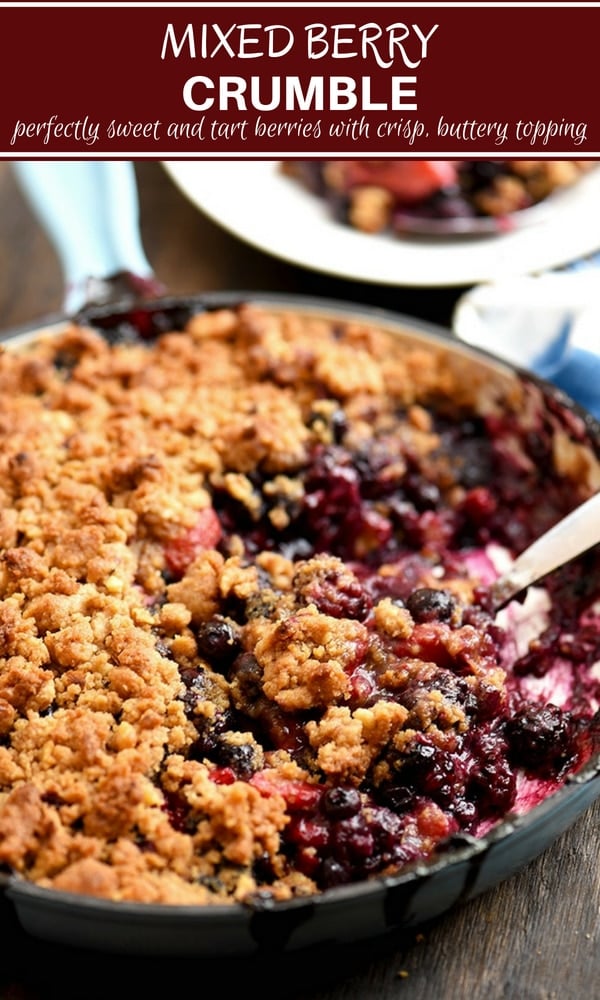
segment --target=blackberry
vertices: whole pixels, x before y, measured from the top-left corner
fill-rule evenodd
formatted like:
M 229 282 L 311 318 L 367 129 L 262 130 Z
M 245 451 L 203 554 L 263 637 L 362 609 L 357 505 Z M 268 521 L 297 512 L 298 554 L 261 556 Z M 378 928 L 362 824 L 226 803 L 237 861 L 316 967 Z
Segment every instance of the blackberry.
M 505 724 L 505 734 L 509 744 L 509 757 L 517 766 L 521 766 L 530 774 L 542 777 L 557 777 L 568 767 L 572 766 L 578 755 L 577 730 L 572 717 L 557 706 L 551 704 L 543 706 L 524 705 Z

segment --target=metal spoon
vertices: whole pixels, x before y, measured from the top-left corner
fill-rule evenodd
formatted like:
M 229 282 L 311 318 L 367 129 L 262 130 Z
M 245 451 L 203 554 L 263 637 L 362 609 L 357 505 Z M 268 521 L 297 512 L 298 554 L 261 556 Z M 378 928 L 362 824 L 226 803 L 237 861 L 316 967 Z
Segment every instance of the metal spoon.
M 492 610 L 497 611 L 528 587 L 540 580 L 553 570 L 567 563 L 600 542 L 600 493 L 597 493 L 581 504 L 539 538 L 518 556 L 510 568 L 491 585 L 490 592 Z
M 544 221 L 548 214 L 551 195 L 542 202 L 501 216 L 478 216 L 430 217 L 406 211 L 398 211 L 394 214 L 393 227 L 397 234 L 443 237 L 478 237 L 510 233 L 521 228 Z
M 398 235 L 410 235 L 426 237 L 482 237 L 513 233 L 524 228 L 544 222 L 551 217 L 560 206 L 568 208 L 571 189 L 584 180 L 583 176 L 569 185 L 558 188 L 530 206 L 495 216 L 483 216 L 429 217 L 415 212 L 398 210 L 394 213 L 393 228 Z

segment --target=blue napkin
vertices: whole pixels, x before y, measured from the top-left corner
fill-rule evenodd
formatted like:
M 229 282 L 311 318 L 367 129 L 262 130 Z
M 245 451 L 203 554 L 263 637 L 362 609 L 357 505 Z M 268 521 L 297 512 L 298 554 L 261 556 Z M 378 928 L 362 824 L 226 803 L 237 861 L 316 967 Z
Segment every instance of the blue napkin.
M 549 344 L 539 357 L 533 361 L 532 368 L 539 375 L 555 384 L 595 416 L 600 419 L 600 253 L 571 265 L 568 270 L 588 271 L 589 277 L 597 280 L 598 302 L 578 316 L 576 321 L 567 322 Z
M 600 420 L 600 252 L 563 268 L 534 276 L 523 276 L 477 286 L 466 293 L 457 304 L 453 319 L 453 330 L 458 338 L 531 371 L 556 385 L 593 415 Z

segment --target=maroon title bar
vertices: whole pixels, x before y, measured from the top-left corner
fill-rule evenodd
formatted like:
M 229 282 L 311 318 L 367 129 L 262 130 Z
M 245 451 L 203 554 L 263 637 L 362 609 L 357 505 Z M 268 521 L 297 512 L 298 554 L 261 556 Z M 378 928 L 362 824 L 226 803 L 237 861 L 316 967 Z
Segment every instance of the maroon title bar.
M 2 158 L 270 158 L 368 155 L 374 157 L 405 156 L 600 157 L 600 107 L 592 84 L 600 25 L 598 6 L 455 6 L 252 5 L 126 6 L 71 4 L 64 6 L 0 6 L 0 149 Z

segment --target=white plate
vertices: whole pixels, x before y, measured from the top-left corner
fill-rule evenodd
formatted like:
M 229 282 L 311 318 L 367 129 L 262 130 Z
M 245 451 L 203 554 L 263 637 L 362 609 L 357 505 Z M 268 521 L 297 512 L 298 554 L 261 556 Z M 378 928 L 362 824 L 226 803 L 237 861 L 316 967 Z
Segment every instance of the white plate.
M 571 187 L 553 195 L 547 212 L 535 222 L 509 233 L 472 237 L 434 237 L 363 234 L 333 219 L 325 202 L 279 171 L 279 161 L 198 160 L 194 161 L 163 161 L 163 165 L 174 182 L 196 207 L 232 234 L 259 249 L 291 263 L 347 279 L 403 286 L 461 286 L 511 275 L 528 274 L 569 263 L 600 248 L 600 169 L 592 170 Z

